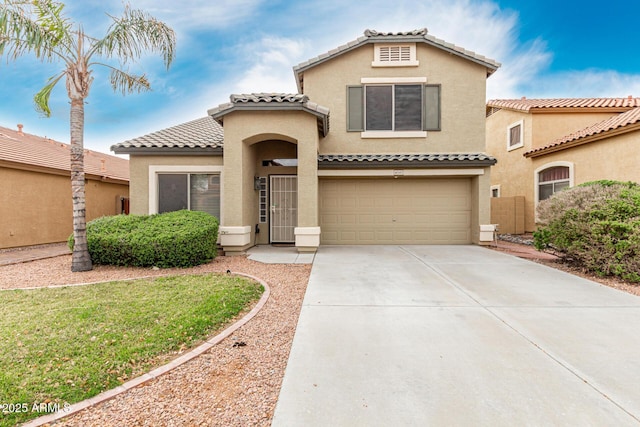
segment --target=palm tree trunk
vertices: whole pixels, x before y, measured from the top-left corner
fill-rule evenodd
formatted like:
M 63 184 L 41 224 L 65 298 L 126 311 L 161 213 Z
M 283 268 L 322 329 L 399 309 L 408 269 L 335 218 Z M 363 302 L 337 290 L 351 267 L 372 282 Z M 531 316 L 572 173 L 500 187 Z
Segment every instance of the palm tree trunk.
M 86 212 L 85 195 L 84 150 L 83 144 L 84 124 L 84 100 L 81 98 L 74 98 L 71 101 L 70 124 L 71 168 L 71 179 L 73 210 L 73 226 L 74 244 L 72 256 L 72 263 L 71 270 L 74 272 L 87 271 L 92 270 L 93 266 L 88 250 L 86 231 L 86 221 L 85 216 Z

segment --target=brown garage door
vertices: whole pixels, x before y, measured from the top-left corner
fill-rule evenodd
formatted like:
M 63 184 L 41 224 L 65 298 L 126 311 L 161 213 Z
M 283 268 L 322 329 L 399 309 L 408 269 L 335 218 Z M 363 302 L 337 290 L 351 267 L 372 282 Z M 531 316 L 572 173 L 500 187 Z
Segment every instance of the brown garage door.
M 320 220 L 322 244 L 471 244 L 470 222 L 471 212 L 471 188 L 469 179 L 399 178 L 359 179 L 320 179 Z

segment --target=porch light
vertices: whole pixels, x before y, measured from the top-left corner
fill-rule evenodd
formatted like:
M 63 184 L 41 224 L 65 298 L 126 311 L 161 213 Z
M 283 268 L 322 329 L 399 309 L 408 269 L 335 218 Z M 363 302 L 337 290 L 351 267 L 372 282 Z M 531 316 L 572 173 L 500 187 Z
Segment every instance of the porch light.
M 254 189 L 255 191 L 259 191 L 261 186 L 260 179 L 260 177 L 256 176 L 254 176 Z

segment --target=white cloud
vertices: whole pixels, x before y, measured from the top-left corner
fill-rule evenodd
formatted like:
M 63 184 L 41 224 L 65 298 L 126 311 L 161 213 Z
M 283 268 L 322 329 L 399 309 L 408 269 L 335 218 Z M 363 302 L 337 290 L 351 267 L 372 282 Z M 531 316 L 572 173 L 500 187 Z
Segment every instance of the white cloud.
M 295 93 L 297 90 L 292 68 L 300 59 L 307 46 L 304 41 L 281 37 L 268 36 L 248 45 L 238 46 L 242 56 L 249 59 L 246 70 L 234 85 L 234 93 L 275 92 Z
M 255 14 L 263 0 L 190 0 L 186 2 L 171 0 L 131 0 L 132 7 L 144 10 L 161 19 L 165 20 L 171 25 L 175 25 L 176 29 L 186 30 L 194 30 L 224 28 L 239 24 Z

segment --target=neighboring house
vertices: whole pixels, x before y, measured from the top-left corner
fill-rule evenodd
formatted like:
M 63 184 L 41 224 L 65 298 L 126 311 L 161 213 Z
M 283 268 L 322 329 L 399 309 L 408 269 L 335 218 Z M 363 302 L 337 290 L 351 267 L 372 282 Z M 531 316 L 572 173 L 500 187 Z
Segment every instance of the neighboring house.
M 70 150 L 69 145 L 46 138 L 25 133 L 21 124 L 17 130 L 0 127 L 0 248 L 6 248 L 66 241 L 72 231 L 72 201 L 70 171 Z M 85 149 L 86 215 L 87 221 L 101 216 L 118 214 L 128 209 L 129 177 L 128 160 Z
M 365 31 L 364 36 L 294 67 L 299 94 L 231 94 L 230 102 L 211 109 L 207 117 L 114 145 L 113 152 L 130 154 L 132 213 L 145 214 L 184 208 L 205 210 L 221 218 L 220 239 L 226 253 L 238 253 L 255 244 L 294 243 L 299 251 L 315 251 L 320 244 L 460 244 L 481 243 L 480 226 L 490 223 L 490 168 L 496 161 L 485 153 L 484 107 L 486 100 L 486 79 L 500 66 L 496 62 L 433 37 L 425 29 L 400 33 Z
M 492 199 L 492 222 L 498 223 L 501 232 L 521 233 L 534 231 L 536 226 L 535 208 L 540 201 L 565 188 L 591 181 L 604 179 L 640 182 L 638 148 L 640 144 L 640 98 L 588 98 L 491 100 L 486 104 L 487 152 L 499 161 L 491 173 L 491 195 L 500 199 Z

